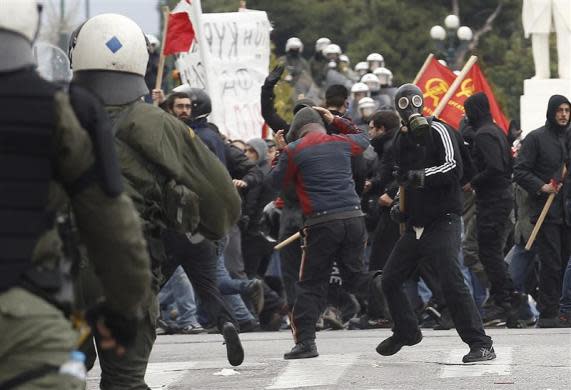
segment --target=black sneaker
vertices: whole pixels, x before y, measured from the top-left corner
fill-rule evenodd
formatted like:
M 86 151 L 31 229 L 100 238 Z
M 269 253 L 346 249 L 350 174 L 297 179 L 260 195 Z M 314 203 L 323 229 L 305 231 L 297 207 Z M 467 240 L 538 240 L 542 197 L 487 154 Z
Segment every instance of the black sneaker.
M 462 358 L 463 363 L 470 363 L 475 362 L 492 360 L 496 358 L 496 355 L 493 347 L 485 348 L 487 347 L 471 347 L 470 352 Z
M 561 315 L 553 317 L 548 318 L 540 317 L 537 323 L 537 328 L 566 328 L 571 327 L 571 321 L 569 321 L 569 314 L 561 314 Z
M 244 352 L 236 327 L 230 322 L 225 322 L 222 329 L 222 334 L 224 338 L 224 342 L 226 346 L 227 352 L 227 358 L 229 362 L 232 366 L 238 366 L 243 363 L 244 357 Z
M 291 351 L 284 354 L 284 359 L 300 359 L 311 358 L 319 356 L 316 345 L 314 340 L 308 340 L 306 341 L 297 343 L 292 349 Z
M 484 327 L 496 327 L 505 326 L 508 317 L 508 313 L 505 308 L 494 304 L 489 304 L 484 307 L 484 314 L 482 319 Z
M 571 328 L 571 312 L 564 312 L 566 313 L 561 313 L 559 316 L 560 327 Z
M 425 308 L 425 312 L 436 322 L 432 329 L 437 330 L 448 330 L 454 327 L 454 324 L 449 313 L 448 309 L 444 308 L 438 308 L 434 306 L 429 306 Z
M 412 346 L 419 343 L 422 339 L 422 333 L 419 331 L 415 338 L 408 342 L 407 341 L 403 341 L 393 335 L 383 341 L 377 346 L 376 350 L 380 355 L 387 356 L 393 355 L 397 353 L 403 346 Z

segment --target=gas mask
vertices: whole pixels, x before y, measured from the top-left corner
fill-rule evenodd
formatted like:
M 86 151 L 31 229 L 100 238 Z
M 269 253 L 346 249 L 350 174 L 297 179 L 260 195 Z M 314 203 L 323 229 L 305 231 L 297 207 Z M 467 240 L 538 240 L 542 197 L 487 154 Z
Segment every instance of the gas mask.
M 395 97 L 395 104 L 397 111 L 404 123 L 408 128 L 411 133 L 418 140 L 423 140 L 428 133 L 430 126 L 426 118 L 422 116 L 423 106 L 423 95 L 421 90 L 416 85 L 410 84 L 403 84 L 397 91 Z

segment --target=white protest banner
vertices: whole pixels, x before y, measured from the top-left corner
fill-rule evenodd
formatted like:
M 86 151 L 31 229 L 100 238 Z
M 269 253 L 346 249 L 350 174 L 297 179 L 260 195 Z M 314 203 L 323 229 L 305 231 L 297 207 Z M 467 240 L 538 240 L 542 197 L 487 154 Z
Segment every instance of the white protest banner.
M 180 72 L 182 81 L 198 88 L 206 88 L 212 100 L 213 112 L 209 119 L 219 127 L 220 131 L 231 139 L 248 139 L 261 136 L 263 121 L 261 116 L 260 97 L 261 86 L 268 72 L 270 52 L 270 24 L 265 11 L 250 11 L 244 12 L 201 14 L 197 17 L 192 14 L 193 25 L 200 23 L 198 43 L 194 45 L 190 52 L 179 56 L 176 65 Z M 209 49 L 201 51 L 204 45 Z

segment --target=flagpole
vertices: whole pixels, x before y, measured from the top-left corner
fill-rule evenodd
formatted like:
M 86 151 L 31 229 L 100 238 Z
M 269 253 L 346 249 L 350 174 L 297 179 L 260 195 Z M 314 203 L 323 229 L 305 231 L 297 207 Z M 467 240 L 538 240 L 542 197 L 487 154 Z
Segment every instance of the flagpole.
M 430 53 L 427 57 L 425 61 L 414 79 L 412 83 L 414 84 L 418 84 L 417 83 L 424 73 L 434 57 L 434 53 Z
M 202 15 L 201 0 L 192 0 L 191 4 L 193 12 L 192 13 L 194 17 L 193 23 L 196 33 L 197 39 L 199 46 L 199 52 L 201 61 L 204 67 L 207 71 L 205 73 L 205 77 L 206 91 L 212 97 L 211 84 L 208 79 L 208 70 L 210 70 L 210 59 L 208 53 L 209 48 L 205 37 L 203 33 L 202 19 Z
M 463 68 L 447 91 L 443 98 L 441 100 L 439 104 L 434 111 L 433 115 L 438 118 L 444 110 L 448 102 L 452 96 L 456 91 L 474 64 L 477 62 L 478 58 L 477 56 L 471 56 Z
M 165 60 L 165 56 L 164 52 L 166 40 L 170 11 L 168 6 L 162 6 L 161 9 L 162 10 L 164 23 L 163 22 L 162 41 L 161 48 L 158 67 L 157 76 L 156 78 L 155 89 L 161 89 L 164 70 Z M 152 105 L 158 106 L 159 103 L 158 100 L 154 100 Z

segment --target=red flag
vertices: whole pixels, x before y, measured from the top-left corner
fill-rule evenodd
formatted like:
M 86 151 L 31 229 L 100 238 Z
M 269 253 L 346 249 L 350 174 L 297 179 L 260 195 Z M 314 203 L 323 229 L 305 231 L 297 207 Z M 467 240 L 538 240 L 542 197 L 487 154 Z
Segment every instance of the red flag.
M 507 133 L 509 124 L 506 118 L 503 114 L 488 83 L 480 69 L 478 64 L 474 64 L 460 85 L 455 93 L 450 99 L 438 118 L 444 121 L 458 130 L 461 120 L 465 114 L 464 103 L 467 98 L 477 92 L 484 92 L 487 96 L 490 104 L 490 108 L 492 116 L 497 125 Z M 435 109 L 446 92 L 456 77 L 456 76 L 450 69 L 433 59 L 419 80 L 417 85 L 423 92 L 425 101 L 424 112 L 425 115 L 432 115 Z
M 163 51 L 165 56 L 168 55 L 183 52 L 188 52 L 190 49 L 195 37 L 195 32 L 189 15 L 190 5 L 190 1 L 186 0 L 182 0 L 169 16 L 166 36 Z
M 424 109 L 423 114 L 428 116 L 433 115 L 434 111 L 456 77 L 454 73 L 448 68 L 440 63 L 434 57 L 419 79 L 416 85 L 420 88 L 424 95 Z M 441 114 L 441 119 L 443 119 Z

